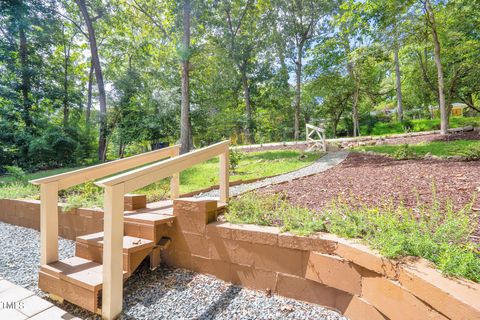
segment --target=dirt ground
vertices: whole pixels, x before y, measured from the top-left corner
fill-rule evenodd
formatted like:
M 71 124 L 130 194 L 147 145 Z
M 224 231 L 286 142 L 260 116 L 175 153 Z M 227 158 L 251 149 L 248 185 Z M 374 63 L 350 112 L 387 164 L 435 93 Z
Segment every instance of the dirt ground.
M 443 202 L 451 200 L 456 208 L 460 208 L 474 201 L 474 209 L 478 214 L 480 210 L 480 199 L 474 197 L 480 192 L 480 161 L 463 162 L 459 161 L 435 160 L 406 160 L 402 161 L 394 160 L 384 156 L 352 152 L 341 164 L 322 173 L 292 181 L 288 183 L 266 187 L 258 192 L 267 194 L 278 193 L 284 193 L 289 201 L 295 204 L 307 207 L 318 212 L 333 201 L 340 199 L 353 205 L 364 204 L 374 206 L 382 205 L 387 201 L 391 201 L 395 204 L 403 203 L 407 207 L 416 207 L 419 202 L 423 204 L 431 204 L 433 199 L 432 189 L 434 189 L 439 200 Z

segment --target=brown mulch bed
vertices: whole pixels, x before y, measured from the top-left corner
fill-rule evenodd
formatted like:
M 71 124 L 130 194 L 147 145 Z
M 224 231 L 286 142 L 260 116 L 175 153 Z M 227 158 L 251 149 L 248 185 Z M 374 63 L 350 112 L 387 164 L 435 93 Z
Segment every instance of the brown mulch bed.
M 365 154 L 353 152 L 339 165 L 319 174 L 299 179 L 283 184 L 270 186 L 258 191 L 265 194 L 284 193 L 290 202 L 319 211 L 333 201 L 340 199 L 353 205 L 364 204 L 370 206 L 378 206 L 383 204 L 387 201 L 392 201 L 395 205 L 401 202 L 408 207 L 416 207 L 418 202 L 425 204 L 432 204 L 432 189 L 434 184 L 437 197 L 442 203 L 450 199 L 456 208 L 462 207 L 471 202 L 476 193 L 480 193 L 480 161 L 463 162 L 459 161 L 433 160 L 406 160 L 400 161 L 379 155 Z M 477 197 L 473 206 L 477 211 L 480 207 L 480 201 Z

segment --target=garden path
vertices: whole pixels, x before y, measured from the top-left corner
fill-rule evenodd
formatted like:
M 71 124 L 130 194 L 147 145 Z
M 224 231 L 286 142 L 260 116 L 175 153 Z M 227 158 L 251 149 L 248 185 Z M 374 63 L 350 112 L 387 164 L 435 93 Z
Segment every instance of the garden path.
M 314 163 L 301 169 L 269 178 L 250 183 L 247 183 L 230 187 L 230 196 L 237 196 L 250 191 L 268 186 L 292 181 L 296 179 L 313 175 L 327 170 L 343 162 L 347 157 L 349 152 L 344 150 L 340 150 L 342 151 L 330 152 L 319 159 Z M 213 198 L 219 197 L 219 193 L 218 189 L 199 194 L 194 197 L 206 198 L 215 197 Z

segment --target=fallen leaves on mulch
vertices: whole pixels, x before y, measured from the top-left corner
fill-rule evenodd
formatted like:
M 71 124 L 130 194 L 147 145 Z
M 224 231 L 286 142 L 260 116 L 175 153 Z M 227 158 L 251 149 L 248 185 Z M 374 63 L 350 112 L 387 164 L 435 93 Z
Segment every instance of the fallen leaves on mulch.
M 283 184 L 270 186 L 258 191 L 263 194 L 284 193 L 286 198 L 292 203 L 309 208 L 315 211 L 320 211 L 333 201 L 340 200 L 353 205 L 381 206 L 387 202 L 400 203 L 408 207 L 414 208 L 421 204 L 432 204 L 435 197 L 443 203 L 450 200 L 455 208 L 459 209 L 474 201 L 473 208 L 480 208 L 480 202 L 476 195 L 480 189 L 480 161 L 463 162 L 459 161 L 429 160 L 407 160 L 399 161 L 383 156 L 353 152 L 339 165 L 319 174 L 299 179 Z

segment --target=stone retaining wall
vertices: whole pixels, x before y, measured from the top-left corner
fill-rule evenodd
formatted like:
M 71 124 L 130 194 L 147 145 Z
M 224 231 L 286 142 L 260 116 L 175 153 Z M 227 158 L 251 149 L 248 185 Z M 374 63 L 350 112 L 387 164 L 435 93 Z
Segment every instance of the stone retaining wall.
M 171 265 L 213 275 L 221 279 L 247 287 L 318 304 L 336 309 L 352 319 L 480 319 L 480 285 L 469 281 L 445 278 L 426 261 L 422 259 L 411 260 L 401 264 L 384 258 L 364 245 L 329 234 L 317 234 L 313 237 L 303 237 L 280 232 L 278 228 L 249 225 L 235 225 L 224 222 L 216 222 L 216 202 L 198 199 L 180 199 L 174 201 L 175 222 L 169 232 L 172 241 L 163 258 Z
M 171 244 L 163 254 L 164 261 L 170 265 L 213 275 L 223 280 L 250 288 L 318 304 L 338 310 L 351 319 L 480 319 L 480 285 L 469 281 L 444 277 L 425 260 L 419 259 L 399 263 L 384 258 L 364 245 L 329 234 L 319 233 L 311 237 L 303 237 L 281 232 L 278 228 L 249 225 L 235 225 L 225 222 L 217 222 L 217 201 L 188 198 L 174 201 L 175 222 L 166 231 L 166 235 L 172 239 Z M 77 209 L 64 213 L 59 206 L 59 235 L 74 241 L 76 236 L 103 231 L 103 211 L 93 209 Z M 0 199 L 0 221 L 39 230 L 39 201 L 13 200 Z
M 89 209 L 83 208 L 73 209 L 64 213 L 60 203 L 58 209 L 59 225 L 59 236 L 71 240 L 75 240 L 77 236 L 103 231 L 103 211 L 100 209 Z M 0 199 L 0 221 L 15 225 L 31 228 L 37 230 L 40 228 L 40 200 L 22 200 Z

